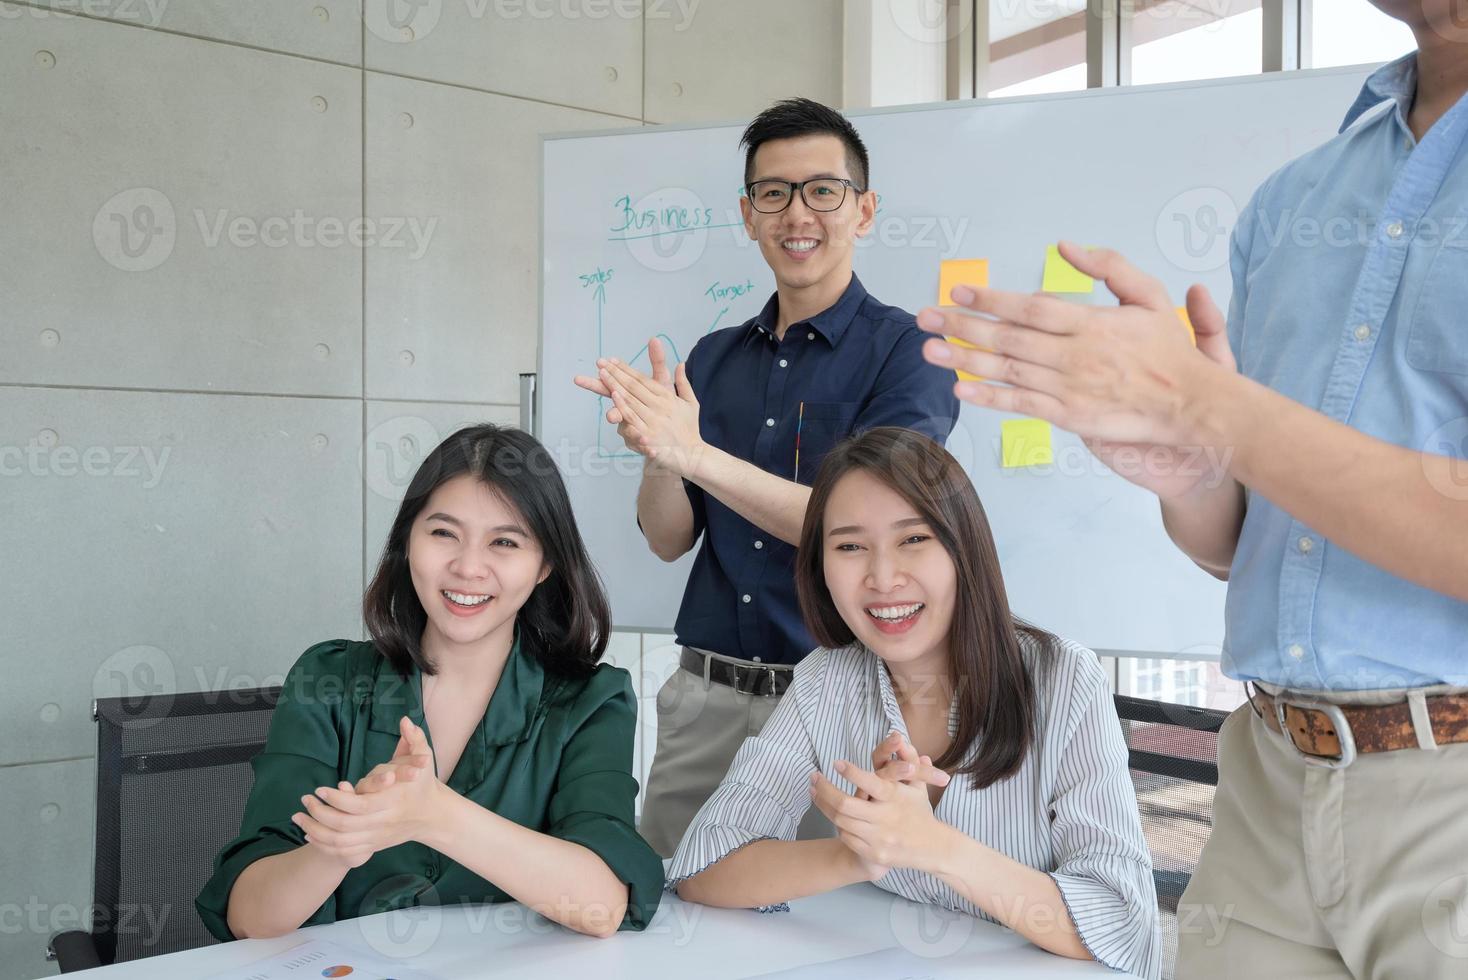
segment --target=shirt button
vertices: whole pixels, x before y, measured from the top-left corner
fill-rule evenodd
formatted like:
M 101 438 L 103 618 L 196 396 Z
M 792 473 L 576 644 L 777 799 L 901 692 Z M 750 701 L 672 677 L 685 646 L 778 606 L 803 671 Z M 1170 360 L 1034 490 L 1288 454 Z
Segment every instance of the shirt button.
M 1358 341 L 1365 342 L 1371 337 L 1371 328 L 1367 325 L 1363 324 L 1356 327 L 1354 332 L 1354 336 Z
M 1311 552 L 1314 546 L 1313 541 L 1309 536 L 1301 537 L 1298 541 L 1298 549 L 1303 554 L 1307 554 Z
M 1401 238 L 1404 232 L 1404 225 L 1399 221 L 1393 221 L 1385 228 L 1387 236 L 1394 240 Z
M 755 540 L 754 545 L 755 549 L 763 549 L 763 540 Z
M 1304 655 L 1304 650 L 1302 646 L 1298 644 L 1294 644 L 1289 647 L 1287 651 L 1290 657 L 1297 660 L 1302 659 Z
M 744 594 L 742 597 L 742 601 L 746 604 L 752 602 L 752 597 L 748 594 Z
M 766 423 L 765 423 L 767 427 L 772 427 L 776 424 L 774 418 L 767 418 Z
M 815 340 L 815 335 L 812 331 L 807 334 L 807 340 Z
M 779 366 L 782 368 L 788 367 L 788 360 L 782 358 L 779 362 Z

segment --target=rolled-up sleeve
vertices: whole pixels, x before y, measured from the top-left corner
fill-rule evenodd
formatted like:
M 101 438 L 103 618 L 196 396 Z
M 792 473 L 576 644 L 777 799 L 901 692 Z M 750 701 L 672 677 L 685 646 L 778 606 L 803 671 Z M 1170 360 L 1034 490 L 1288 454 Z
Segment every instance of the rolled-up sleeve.
M 662 860 L 637 832 L 633 823 L 638 785 L 631 773 L 636 732 L 636 700 L 627 671 L 603 664 L 580 697 L 586 716 L 569 738 L 562 753 L 555 788 L 548 805 L 546 834 L 591 849 L 629 890 L 627 910 L 619 928 L 640 931 L 649 924 L 661 899 L 663 880 Z
M 1051 873 L 1086 949 L 1104 966 L 1151 979 L 1160 976 L 1161 952 L 1157 902 L 1150 855 L 1141 828 L 1136 798 L 1128 767 L 1128 751 L 1109 689 L 1098 667 L 1077 678 L 1076 718 L 1061 757 L 1051 806 L 1056 869 Z
M 746 738 L 720 785 L 695 816 L 675 852 L 668 875 L 669 890 L 742 847 L 759 840 L 795 841 L 800 821 L 810 806 L 809 777 L 820 768 L 816 748 L 808 724 L 808 708 L 814 705 L 828 652 L 821 650 L 809 654 L 795 669 L 792 685 L 759 734 Z M 761 911 L 789 910 L 787 904 L 761 907 Z
M 240 832 L 217 856 L 213 873 L 194 903 L 202 921 L 211 934 L 224 942 L 235 939 L 227 924 L 228 898 L 237 879 L 253 862 L 304 845 L 304 832 L 289 819 L 301 808 L 300 798 L 319 786 L 334 786 L 338 782 L 341 741 L 336 721 L 342 687 L 322 682 L 347 676 L 347 641 L 332 641 L 311 647 L 299 659 L 285 678 L 263 751 L 252 760 L 254 780 L 243 815 Z M 332 895 L 302 926 L 331 922 L 336 918 L 336 899 Z

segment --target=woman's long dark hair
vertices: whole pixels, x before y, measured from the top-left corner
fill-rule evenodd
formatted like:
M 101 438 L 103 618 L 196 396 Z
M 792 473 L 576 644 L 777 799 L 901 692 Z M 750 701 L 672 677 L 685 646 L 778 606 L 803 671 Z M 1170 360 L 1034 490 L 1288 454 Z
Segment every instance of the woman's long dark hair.
M 1035 686 L 1022 657 L 1019 634 L 1027 634 L 1048 650 L 1055 637 L 1012 616 L 991 531 L 974 487 L 956 460 L 943 447 L 922 434 L 896 427 L 877 427 L 842 442 L 826 456 L 814 482 L 795 561 L 795 577 L 803 618 L 813 638 L 828 649 L 854 644 L 856 636 L 838 612 L 824 580 L 824 513 L 835 484 L 851 471 L 862 470 L 900 494 L 923 517 L 952 560 L 956 571 L 956 592 L 949 642 L 952 674 L 958 706 L 956 732 L 948 749 L 933 764 L 953 774 L 970 774 L 975 788 L 982 788 L 1016 773 L 1033 742 L 1037 717 Z
M 408 541 L 412 525 L 438 486 L 467 472 L 494 490 L 519 512 L 533 538 L 540 544 L 551 574 L 533 590 L 517 616 L 521 646 L 546 668 L 574 676 L 592 671 L 606 649 L 610 628 L 610 611 L 604 588 L 581 539 L 563 481 L 550 453 L 533 436 L 514 428 L 485 424 L 463 428 L 446 439 L 424 459 L 411 481 L 393 523 L 376 572 L 363 598 L 364 620 L 376 646 L 398 672 L 406 677 L 415 663 L 424 674 L 434 674 L 437 668 L 424 658 L 420 643 L 428 618 L 414 588 L 408 562 Z

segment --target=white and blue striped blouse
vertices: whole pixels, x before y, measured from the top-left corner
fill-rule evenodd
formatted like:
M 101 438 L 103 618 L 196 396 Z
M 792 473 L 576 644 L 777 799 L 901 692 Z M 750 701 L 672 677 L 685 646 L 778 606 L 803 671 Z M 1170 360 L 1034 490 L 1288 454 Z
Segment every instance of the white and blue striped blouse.
M 1093 651 L 1064 639 L 1047 651 L 1033 638 L 1020 633 L 1021 648 L 1037 692 L 1037 737 L 1017 774 L 977 791 L 968 776 L 956 777 L 941 796 L 934 815 L 978 841 L 1054 878 L 1086 948 L 1103 965 L 1153 979 L 1160 974 L 1161 951 L 1155 884 L 1128 767 L 1128 752 L 1106 678 Z M 838 650 L 816 649 L 796 666 L 792 686 L 759 735 L 746 738 L 718 789 L 697 814 L 680 843 L 668 873 L 669 889 L 750 842 L 765 839 L 792 840 L 810 802 L 808 777 L 816 769 L 846 793 L 856 788 L 833 769 L 837 759 L 870 768 L 872 750 L 894 729 L 908 735 L 885 665 L 868 648 L 858 644 Z M 937 877 L 910 869 L 895 868 L 875 884 L 906 898 L 990 919 Z

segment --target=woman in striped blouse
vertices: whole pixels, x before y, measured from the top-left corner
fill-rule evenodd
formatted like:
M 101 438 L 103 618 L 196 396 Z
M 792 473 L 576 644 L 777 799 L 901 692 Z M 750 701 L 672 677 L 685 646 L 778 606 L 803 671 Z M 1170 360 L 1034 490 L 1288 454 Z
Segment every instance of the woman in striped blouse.
M 1020 622 L 1010 612 L 988 523 L 973 486 L 955 459 L 936 443 L 907 429 L 875 428 L 841 444 L 827 456 L 813 487 L 797 555 L 796 583 L 806 623 L 822 646 L 798 664 L 790 691 L 759 735 L 746 739 L 719 788 L 698 813 L 674 856 L 668 883 L 684 899 L 717 906 L 783 909 L 787 901 L 867 880 L 901 896 L 1001 922 L 1044 949 L 1152 978 L 1160 973 L 1158 918 L 1152 871 L 1127 766 L 1127 751 L 1105 676 L 1092 651 Z M 819 806 L 838 831 L 831 840 L 796 841 L 796 827 L 811 804 Z

